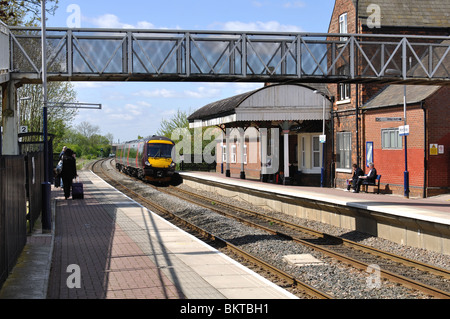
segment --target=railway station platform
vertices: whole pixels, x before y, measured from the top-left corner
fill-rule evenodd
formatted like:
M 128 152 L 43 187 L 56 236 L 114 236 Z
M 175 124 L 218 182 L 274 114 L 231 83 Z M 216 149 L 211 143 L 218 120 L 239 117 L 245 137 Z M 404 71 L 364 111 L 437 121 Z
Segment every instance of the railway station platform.
M 51 234 L 36 234 L 29 236 L 28 242 L 16 266 L 0 291 L 0 299 L 182 299 L 295 299 L 296 297 L 191 235 L 173 225 L 129 198 L 105 182 L 91 171 L 78 171 L 84 186 L 84 199 L 80 200 L 64 199 L 62 188 L 52 188 L 53 220 L 53 230 Z
M 230 197 L 249 202 L 257 206 L 264 207 L 293 216 L 321 222 L 353 231 L 357 231 L 389 240 L 397 243 L 450 255 L 450 194 L 424 199 L 406 198 L 393 195 L 366 193 L 362 192 L 356 193 L 346 192 L 342 189 L 299 186 L 284 185 L 241 179 L 237 176 L 226 177 L 222 174 L 214 172 L 180 172 L 184 184 L 197 189 L 213 192 L 225 197 Z

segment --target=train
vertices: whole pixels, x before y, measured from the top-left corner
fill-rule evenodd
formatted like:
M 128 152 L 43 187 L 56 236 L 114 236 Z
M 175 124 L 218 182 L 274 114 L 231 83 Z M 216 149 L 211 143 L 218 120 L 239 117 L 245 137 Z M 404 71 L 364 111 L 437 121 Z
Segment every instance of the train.
M 172 154 L 175 144 L 172 140 L 163 136 L 156 136 L 154 135 L 146 138 L 127 142 L 117 145 L 115 157 L 116 163 L 116 168 L 120 171 L 143 180 L 153 182 L 169 182 L 174 178 L 176 164 L 173 160 Z

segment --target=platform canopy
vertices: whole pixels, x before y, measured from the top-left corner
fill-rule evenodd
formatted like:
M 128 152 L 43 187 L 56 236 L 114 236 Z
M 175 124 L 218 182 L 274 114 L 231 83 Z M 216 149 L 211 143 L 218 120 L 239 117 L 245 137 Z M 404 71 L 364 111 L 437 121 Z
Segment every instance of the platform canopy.
M 325 120 L 330 119 L 331 103 L 329 99 L 330 96 L 326 84 L 314 84 L 314 87 L 305 85 L 295 84 L 276 84 L 265 86 L 259 89 L 214 102 L 204 106 L 193 113 L 188 118 L 191 128 L 197 127 L 216 126 L 239 122 L 286 121 L 323 120 L 324 115 L 323 110 L 325 106 Z

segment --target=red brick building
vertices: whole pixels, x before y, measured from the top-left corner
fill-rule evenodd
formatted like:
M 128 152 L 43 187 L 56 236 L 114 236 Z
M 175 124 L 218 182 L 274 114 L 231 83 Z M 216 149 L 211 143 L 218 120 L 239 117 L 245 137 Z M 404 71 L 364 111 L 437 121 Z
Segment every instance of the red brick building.
M 378 172 L 381 176 L 381 193 L 404 194 L 405 148 L 404 138 L 399 135 L 399 126 L 403 125 L 403 85 L 357 84 L 342 84 L 329 84 L 328 89 L 330 94 L 336 98 L 333 108 L 332 118 L 334 130 L 335 147 L 333 159 L 336 164 L 334 174 L 335 187 L 344 188 L 346 179 L 351 176 L 351 164 L 356 163 L 367 170 L 366 163 L 372 157 Z M 448 87 L 424 86 L 407 86 L 406 94 L 407 108 L 407 123 L 410 127 L 410 133 L 407 139 L 407 151 L 410 197 L 424 197 L 449 192 L 450 180 L 450 126 L 448 125 L 450 104 Z M 380 0 L 376 1 L 336 0 L 329 27 L 329 33 L 400 34 L 411 34 L 448 36 L 449 30 L 448 17 L 450 13 L 450 2 L 445 0 L 422 1 L 418 0 Z

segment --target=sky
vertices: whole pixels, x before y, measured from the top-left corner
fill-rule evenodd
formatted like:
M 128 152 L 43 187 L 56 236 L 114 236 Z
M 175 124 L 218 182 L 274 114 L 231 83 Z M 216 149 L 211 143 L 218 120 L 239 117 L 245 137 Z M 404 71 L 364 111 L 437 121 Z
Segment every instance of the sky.
M 157 0 L 107 0 L 60 0 L 56 14 L 48 17 L 47 27 L 70 27 L 74 22 L 74 4 L 79 8 L 80 15 L 79 26 L 83 28 L 167 29 L 186 30 L 301 32 L 326 33 L 334 5 L 335 0 L 229 0 L 225 1 L 213 0 Z M 130 83 L 122 82 L 73 82 L 79 102 L 102 104 L 102 110 L 80 109 L 72 125 L 75 126 L 81 122 L 86 121 L 99 127 L 102 135 L 110 133 L 114 136 L 114 141 L 127 141 L 155 134 L 158 130 L 162 119 L 170 120 L 179 109 L 189 114 L 209 103 L 261 87 L 262 83 L 137 82 Z

